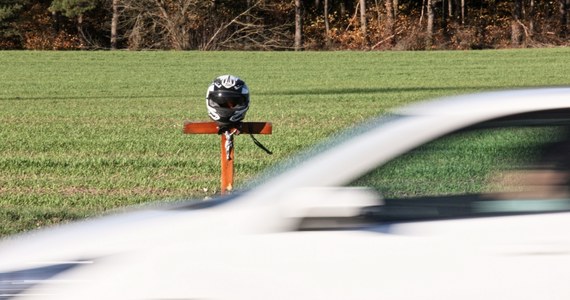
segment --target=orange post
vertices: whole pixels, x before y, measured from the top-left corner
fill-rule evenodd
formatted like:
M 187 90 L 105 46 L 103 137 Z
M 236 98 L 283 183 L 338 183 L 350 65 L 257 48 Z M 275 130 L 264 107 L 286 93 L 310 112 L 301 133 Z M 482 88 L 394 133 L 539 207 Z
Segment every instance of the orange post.
M 228 131 L 220 132 L 219 126 L 214 122 L 185 122 L 183 132 L 186 134 L 221 134 L 221 193 L 226 194 L 232 191 L 233 187 L 234 169 L 234 161 L 235 157 L 234 148 L 234 136 L 240 133 L 259 134 L 272 134 L 272 124 L 267 122 L 243 122 L 239 129 L 234 127 L 224 128 Z
M 225 194 L 229 192 L 233 189 L 234 163 L 234 158 L 233 135 L 222 133 L 221 136 L 221 193 Z M 227 147 L 228 143 L 232 143 L 232 147 Z

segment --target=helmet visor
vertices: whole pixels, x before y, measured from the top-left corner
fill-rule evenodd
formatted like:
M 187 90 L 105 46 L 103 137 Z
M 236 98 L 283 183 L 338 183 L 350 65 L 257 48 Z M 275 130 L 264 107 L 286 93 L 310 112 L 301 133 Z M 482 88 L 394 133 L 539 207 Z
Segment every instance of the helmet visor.
M 219 107 L 226 108 L 234 108 L 246 105 L 246 96 L 240 93 L 228 92 L 223 92 L 215 91 L 210 93 L 208 99 L 212 102 L 216 103 Z

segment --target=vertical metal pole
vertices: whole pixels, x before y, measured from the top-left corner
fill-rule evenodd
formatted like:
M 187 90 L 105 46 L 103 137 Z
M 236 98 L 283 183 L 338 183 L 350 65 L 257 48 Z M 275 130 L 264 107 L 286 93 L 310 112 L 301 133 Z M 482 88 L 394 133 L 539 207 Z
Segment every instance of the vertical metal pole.
M 234 147 L 233 146 L 229 148 L 229 156 L 226 150 L 226 143 L 228 138 L 226 135 L 227 134 L 221 134 L 221 194 L 227 194 L 232 191 L 233 187 L 234 165 Z M 228 137 L 232 139 L 233 139 L 233 136 Z

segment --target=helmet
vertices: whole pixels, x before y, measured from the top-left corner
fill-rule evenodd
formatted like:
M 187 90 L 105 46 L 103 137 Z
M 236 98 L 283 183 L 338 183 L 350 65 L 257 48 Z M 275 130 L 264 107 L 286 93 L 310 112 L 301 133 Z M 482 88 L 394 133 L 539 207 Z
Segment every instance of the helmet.
M 249 90 L 245 82 L 237 77 L 230 75 L 224 75 L 218 77 L 212 82 L 208 88 L 206 96 L 206 103 L 209 117 L 220 125 L 227 126 L 239 123 L 243 120 L 249 107 Z

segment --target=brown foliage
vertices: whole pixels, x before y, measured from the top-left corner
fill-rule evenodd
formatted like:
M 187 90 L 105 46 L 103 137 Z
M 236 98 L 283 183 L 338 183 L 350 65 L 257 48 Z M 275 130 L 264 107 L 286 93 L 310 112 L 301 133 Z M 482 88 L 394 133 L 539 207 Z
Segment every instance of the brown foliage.
M 35 31 L 24 34 L 24 48 L 30 50 L 73 50 L 84 49 L 84 46 L 78 37 L 70 34 L 63 31 L 60 31 L 54 35 L 54 34 L 47 33 L 39 31 Z
M 325 23 L 323 1 L 302 0 L 302 50 L 383 50 L 474 49 L 570 45 L 568 30 L 568 16 L 564 14 L 560 3 L 567 0 L 533 2 L 518 0 L 469 0 L 465 11 L 461 11 L 457 1 L 443 0 L 433 1 L 433 32 L 428 32 L 428 12 L 425 1 L 400 0 L 396 3 L 386 0 L 366 1 L 366 35 L 361 29 L 357 0 L 329 1 L 328 19 Z M 295 1 L 269 0 L 117 0 L 119 4 L 117 39 L 120 47 L 135 50 L 149 49 L 204 50 L 289 50 L 294 48 L 295 24 Z M 51 14 L 48 10 L 49 1 L 30 2 L 22 14 L 9 25 L 19 33 L 8 38 L 0 39 L 0 49 L 75 49 L 110 48 L 111 0 L 98 1 L 99 7 L 84 16 L 82 23 L 77 20 Z
M 71 33 L 67 30 L 63 29 L 56 29 L 53 16 L 43 4 L 34 4 L 29 11 L 26 11 L 21 18 L 26 21 L 20 22 L 20 29 L 22 33 L 21 42 L 23 49 L 32 50 L 72 50 L 83 49 L 84 46 L 78 36 Z

